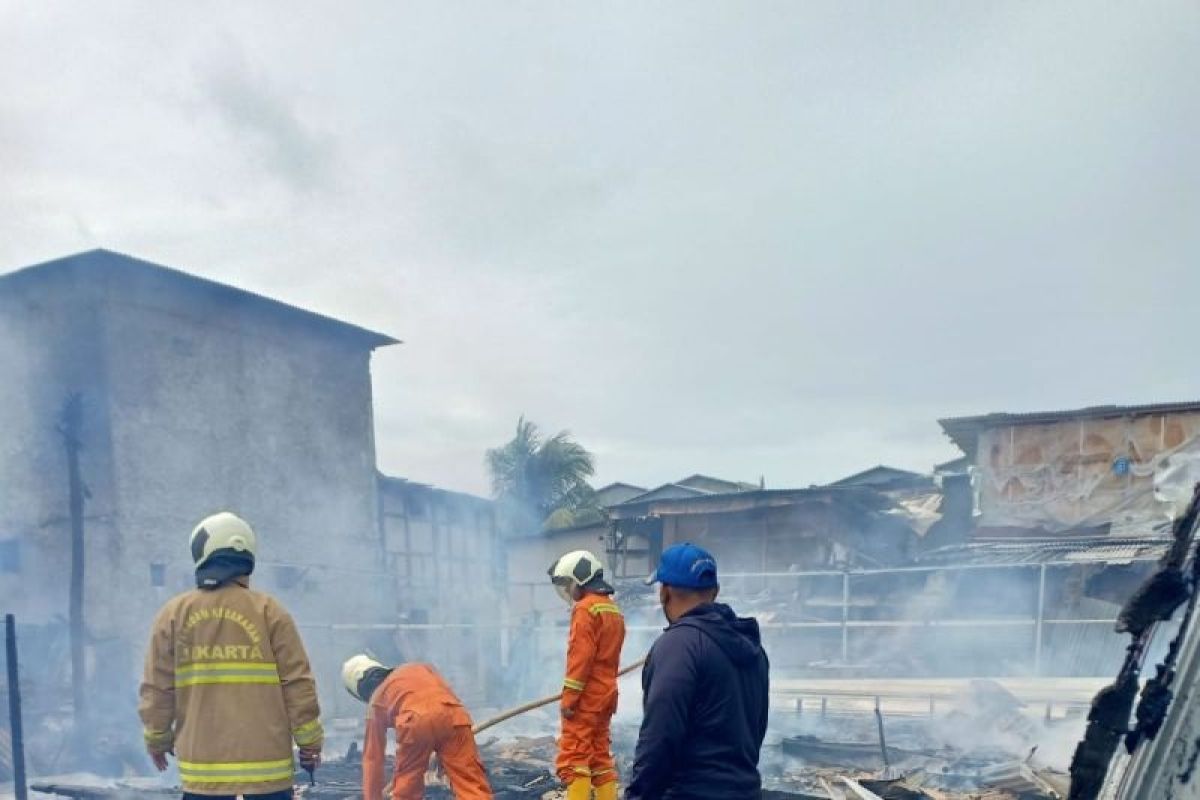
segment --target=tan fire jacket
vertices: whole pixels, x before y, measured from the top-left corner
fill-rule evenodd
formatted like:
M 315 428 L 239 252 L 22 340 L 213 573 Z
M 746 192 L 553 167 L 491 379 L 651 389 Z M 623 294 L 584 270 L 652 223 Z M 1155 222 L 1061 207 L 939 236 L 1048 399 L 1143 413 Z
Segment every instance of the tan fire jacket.
M 184 790 L 194 793 L 214 795 L 264 794 L 292 787 L 294 770 L 292 744 L 318 749 L 323 741 L 315 681 L 301 640 L 289 613 L 272 597 L 249 589 L 246 579 L 238 579 L 215 590 L 194 590 L 173 598 L 160 611 L 154 623 L 140 691 L 139 710 L 148 747 L 157 752 L 175 751 Z

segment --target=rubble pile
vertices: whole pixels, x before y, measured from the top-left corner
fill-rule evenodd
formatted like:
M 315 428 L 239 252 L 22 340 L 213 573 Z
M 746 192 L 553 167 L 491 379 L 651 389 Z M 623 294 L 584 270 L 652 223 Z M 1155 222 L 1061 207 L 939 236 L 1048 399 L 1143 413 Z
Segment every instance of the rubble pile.
M 540 798 L 555 789 L 557 782 L 550 769 L 554 744 L 553 737 L 547 737 L 551 754 L 549 762 L 541 757 L 547 742 L 520 737 L 503 749 L 494 749 L 495 739 L 482 744 L 481 751 L 496 800 L 529 800 Z M 342 759 L 324 763 L 319 771 L 319 780 L 311 786 L 306 775 L 297 774 L 298 796 L 312 800 L 338 800 L 361 797 L 361 754 L 355 742 Z M 427 778 L 426 800 L 452 800 L 453 794 L 434 767 Z M 385 768 L 385 773 L 390 776 L 391 768 L 390 762 Z
M 765 800 L 1039 800 L 1055 800 L 1066 796 L 1066 775 L 1047 766 L 1063 759 L 1052 750 L 1056 736 L 1072 744 L 1078 737 L 1074 729 L 1057 730 L 1054 724 L 1029 713 L 1019 700 L 992 682 L 972 681 L 952 710 L 930 717 L 895 716 L 882 719 L 887 736 L 881 744 L 879 721 L 870 713 L 822 715 L 776 712 L 760 760 Z M 556 752 L 555 717 L 535 713 L 513 722 L 507 735 L 480 737 L 479 746 L 497 800 L 556 800 L 564 796 L 552 771 Z M 353 739 L 339 737 L 338 751 L 350 742 L 343 755 L 322 765 L 312 786 L 306 773 L 296 773 L 297 794 L 305 800 L 338 800 L 361 797 L 361 753 Z M 35 789 L 80 800 L 155 800 L 179 790 L 133 781 L 100 787 L 64 783 L 35 785 Z M 637 718 L 615 719 L 613 726 L 613 751 L 620 774 L 630 775 L 639 725 Z M 429 800 L 449 800 L 453 796 L 443 778 L 431 769 L 426 796 Z M 347 723 L 345 734 L 357 733 L 357 721 Z
M 970 702 L 961 703 L 954 712 L 923 719 L 892 719 L 887 722 L 886 745 L 881 741 L 876 721 L 868 715 L 802 722 L 806 730 L 779 738 L 777 746 L 765 748 L 760 765 L 767 786 L 823 799 L 886 800 L 1052 800 L 1067 796 L 1068 776 L 1039 759 L 1039 748 L 1060 738 L 1072 742 L 1076 735 L 1070 728 L 1061 732 L 1022 713 L 1019 701 L 986 682 L 977 682 L 969 691 Z

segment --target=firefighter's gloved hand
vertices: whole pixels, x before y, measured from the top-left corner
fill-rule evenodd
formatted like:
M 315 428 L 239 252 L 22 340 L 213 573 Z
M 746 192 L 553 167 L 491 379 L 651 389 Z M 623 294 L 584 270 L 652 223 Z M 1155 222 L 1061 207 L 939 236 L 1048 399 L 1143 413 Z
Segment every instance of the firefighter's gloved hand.
M 563 718 L 568 720 L 572 719 L 575 715 L 575 709 L 572 707 L 565 707 L 565 706 L 561 708 L 561 714 Z
M 148 748 L 147 751 L 153 764 L 158 771 L 161 772 L 166 771 L 168 764 L 167 756 L 170 751 L 158 751 Z
M 321 763 L 321 750 L 313 748 L 299 748 L 299 762 L 302 768 L 309 772 L 313 771 L 319 767 Z

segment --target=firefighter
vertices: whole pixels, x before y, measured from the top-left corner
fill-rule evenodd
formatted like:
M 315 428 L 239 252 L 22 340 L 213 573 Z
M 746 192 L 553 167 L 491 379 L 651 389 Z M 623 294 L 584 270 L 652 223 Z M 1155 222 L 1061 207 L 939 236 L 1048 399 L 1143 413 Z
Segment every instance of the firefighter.
M 602 563 L 593 553 L 581 550 L 568 553 L 557 560 L 548 571 L 554 587 L 569 604 L 573 604 L 561 707 L 562 725 L 556 767 L 559 778 L 567 786 L 567 800 L 588 800 L 594 788 L 596 800 L 616 800 L 618 783 L 610 736 L 611 719 L 617 708 L 617 675 L 625 631 L 623 616 L 613 599 L 614 589 L 605 581 Z
M 168 754 L 176 755 L 185 798 L 202 797 L 292 798 L 294 771 L 292 742 L 298 747 L 300 764 L 310 771 L 319 764 L 323 738 L 316 687 L 309 661 L 292 618 L 273 597 L 249 589 L 249 578 L 255 566 L 256 537 L 249 524 L 233 514 L 224 512 L 206 518 L 192 532 L 190 541 L 197 588 L 169 600 L 154 620 L 140 692 L 139 710 L 148 752 L 158 770 L 166 770 Z
M 472 721 L 466 709 L 441 676 L 429 664 L 409 663 L 389 669 L 365 654 L 359 654 L 345 662 L 342 671 L 343 682 L 350 694 L 368 705 L 362 768 L 363 797 L 367 800 L 381 800 L 384 796 L 384 767 L 388 728 L 395 728 L 396 748 L 391 800 L 419 800 L 424 796 L 425 776 L 432 755 L 436 753 L 457 800 L 490 800 L 492 795 L 472 731 Z

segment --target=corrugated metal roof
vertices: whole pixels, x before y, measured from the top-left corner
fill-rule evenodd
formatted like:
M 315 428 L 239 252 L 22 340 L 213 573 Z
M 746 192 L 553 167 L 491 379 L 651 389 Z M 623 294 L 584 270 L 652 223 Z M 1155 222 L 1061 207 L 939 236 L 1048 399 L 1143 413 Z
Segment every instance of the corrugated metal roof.
M 1172 541 L 1169 536 L 1086 536 L 1088 537 L 1014 538 L 977 540 L 963 544 L 942 547 L 924 554 L 917 559 L 919 564 L 949 564 L 964 565 L 993 564 L 998 565 L 1051 563 L 1055 562 L 1121 564 L 1156 560 L 1166 553 Z
M 681 499 L 708 496 L 712 497 L 713 493 L 700 489 L 673 483 L 669 483 L 625 500 L 618 504 L 622 506 L 649 502 L 657 500 Z
M 699 490 L 709 493 L 717 494 L 757 490 L 764 487 L 760 485 L 738 481 L 731 481 L 697 473 L 673 482 L 676 485 Z
M 943 418 L 938 421 L 947 436 L 967 454 L 973 457 L 975 452 L 975 442 L 980 431 L 1007 426 L 1040 424 L 1087 419 L 1107 419 L 1200 411 L 1200 401 L 1183 401 L 1129 406 L 1105 405 L 1068 410 L 1015 413 L 991 413 L 983 415 Z
M 885 511 L 896 506 L 885 494 L 867 487 L 847 486 L 843 487 L 812 487 L 805 489 L 773 489 L 717 494 L 700 493 L 695 496 L 645 500 L 639 497 L 608 509 L 614 519 L 627 519 L 647 515 L 666 515 L 686 513 L 721 513 L 742 511 L 754 508 L 780 506 L 811 502 L 840 503 L 852 508 L 874 511 Z

